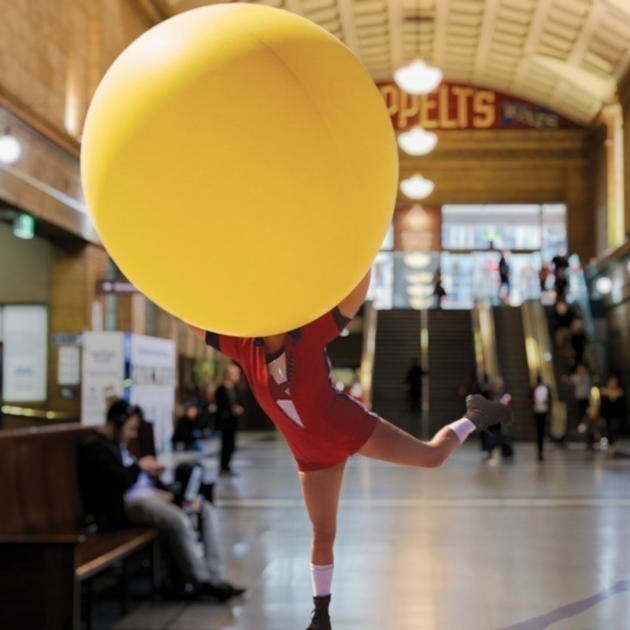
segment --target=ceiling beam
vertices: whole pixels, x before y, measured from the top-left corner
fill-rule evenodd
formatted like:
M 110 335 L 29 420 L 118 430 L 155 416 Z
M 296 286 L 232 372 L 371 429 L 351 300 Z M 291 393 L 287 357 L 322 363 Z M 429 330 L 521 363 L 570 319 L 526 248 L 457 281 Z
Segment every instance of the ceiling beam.
M 517 93 L 526 93 L 528 81 L 528 69 L 531 61 L 536 54 L 538 45 L 546 23 L 551 5 L 553 0 L 539 0 L 527 30 L 527 35 L 523 47 L 521 59 L 512 82 L 512 92 Z
M 155 25 L 167 19 L 169 16 L 164 13 L 154 0 L 137 0 L 134 2 L 130 3 L 132 7 L 135 7 L 151 25 Z
M 303 15 L 304 13 L 301 0 L 284 0 L 284 4 L 286 9 L 290 11 L 299 15 Z
M 387 2 L 388 10 L 389 37 L 391 66 L 391 77 L 396 70 L 407 62 L 403 47 L 403 9 L 402 4 L 403 0 L 391 0 Z
M 604 12 L 603 7 L 600 3 L 594 3 L 591 7 L 588 15 L 585 21 L 566 61 L 566 65 L 579 69 L 576 75 L 580 79 L 571 81 L 565 77 L 569 76 L 564 73 L 558 73 L 561 78 L 556 85 L 550 97 L 549 103 L 552 108 L 557 108 L 559 101 L 570 85 L 581 88 L 587 95 L 600 101 L 604 104 L 614 93 L 614 88 L 610 89 L 610 94 L 604 95 L 600 85 L 605 81 L 601 78 L 596 76 L 580 67 L 590 43 L 594 37 Z M 585 76 L 593 76 L 593 88 L 589 90 L 588 82 L 583 80 Z
M 360 52 L 357 34 L 357 30 L 355 18 L 353 10 L 353 4 L 352 0 L 338 0 L 337 4 L 344 36 L 344 42 L 349 49 L 359 57 Z
M 450 0 L 439 0 L 436 4 L 435 10 L 433 56 L 432 63 L 443 71 L 445 76 L 447 73 L 445 68 L 447 41 L 449 10 Z

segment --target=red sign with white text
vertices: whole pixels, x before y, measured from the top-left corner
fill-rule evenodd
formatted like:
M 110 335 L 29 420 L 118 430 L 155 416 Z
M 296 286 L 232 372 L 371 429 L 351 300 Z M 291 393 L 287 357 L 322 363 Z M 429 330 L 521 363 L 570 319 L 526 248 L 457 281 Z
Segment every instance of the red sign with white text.
M 486 89 L 444 82 L 433 92 L 423 95 L 412 95 L 405 92 L 393 82 L 378 85 L 393 123 L 394 128 L 401 131 L 418 125 L 425 129 L 449 130 L 476 129 L 508 129 L 521 128 L 544 129 L 577 128 L 576 124 L 554 112 L 516 97 Z

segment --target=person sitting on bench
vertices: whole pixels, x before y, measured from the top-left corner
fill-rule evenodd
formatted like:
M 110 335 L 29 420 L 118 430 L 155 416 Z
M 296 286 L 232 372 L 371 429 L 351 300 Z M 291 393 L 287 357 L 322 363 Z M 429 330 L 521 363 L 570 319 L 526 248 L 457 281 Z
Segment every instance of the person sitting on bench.
M 208 502 L 200 501 L 200 531 L 204 549 L 203 557 L 198 551 L 198 535 L 185 511 L 171 501 L 173 497 L 158 479 L 164 468 L 154 456 L 145 456 L 136 460 L 125 447 L 127 443 L 136 438 L 140 419 L 136 409 L 123 400 L 116 400 L 109 406 L 106 424 L 93 431 L 81 446 L 79 462 L 82 500 L 87 514 L 91 516 L 100 531 L 109 531 L 137 525 L 157 528 L 166 542 L 173 559 L 177 564 L 183 579 L 183 592 L 191 595 L 208 595 L 223 601 L 243 593 L 244 589 L 236 587 L 221 579 L 216 517 L 216 508 Z

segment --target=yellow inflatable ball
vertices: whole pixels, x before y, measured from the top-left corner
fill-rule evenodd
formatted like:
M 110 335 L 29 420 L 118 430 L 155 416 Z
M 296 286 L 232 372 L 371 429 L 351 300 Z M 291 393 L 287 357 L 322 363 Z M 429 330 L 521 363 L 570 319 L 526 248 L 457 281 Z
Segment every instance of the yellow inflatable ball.
M 397 147 L 388 114 L 372 79 L 351 52 L 331 34 L 307 20 L 289 12 L 251 4 L 221 4 L 194 9 L 162 22 L 139 37 L 113 62 L 96 91 L 85 122 L 81 160 L 83 186 L 89 211 L 102 241 L 122 272 L 148 297 L 169 312 L 198 327 L 238 336 L 263 336 L 292 330 L 319 316 L 343 299 L 363 277 L 379 248 L 391 218 L 397 187 Z

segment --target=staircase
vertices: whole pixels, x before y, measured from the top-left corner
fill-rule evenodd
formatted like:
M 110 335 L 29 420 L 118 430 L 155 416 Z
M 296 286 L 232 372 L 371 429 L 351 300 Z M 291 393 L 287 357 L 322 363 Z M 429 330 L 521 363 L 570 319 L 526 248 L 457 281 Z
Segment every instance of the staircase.
M 420 313 L 415 310 L 378 310 L 372 382 L 373 382 L 372 403 L 373 411 L 413 435 L 420 436 L 420 414 L 413 414 L 409 408 L 406 378 L 412 359 L 420 357 Z
M 458 389 L 463 380 L 474 372 L 475 362 L 471 310 L 428 310 L 429 386 L 429 414 L 428 429 L 431 436 L 444 425 L 463 416 L 465 409 L 464 400 L 457 395 Z
M 516 423 L 508 430 L 517 440 L 535 440 L 535 431 L 530 393 L 530 387 L 521 310 L 519 307 L 497 306 L 493 308 L 498 360 L 500 374 L 504 380 L 506 392 L 510 393 L 513 399 L 512 406 Z

